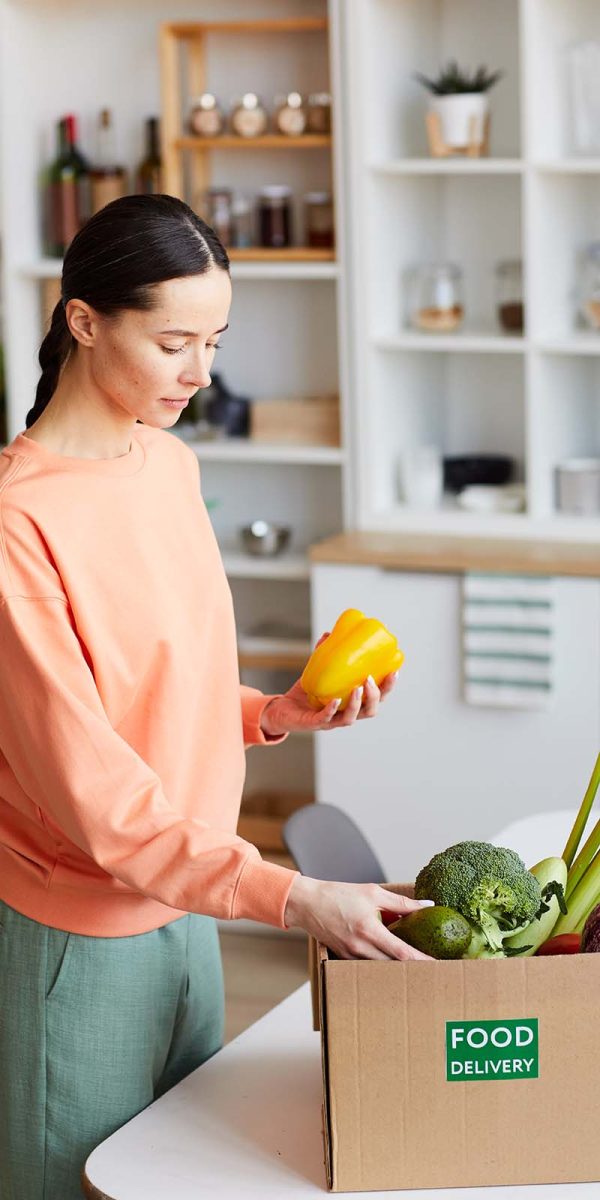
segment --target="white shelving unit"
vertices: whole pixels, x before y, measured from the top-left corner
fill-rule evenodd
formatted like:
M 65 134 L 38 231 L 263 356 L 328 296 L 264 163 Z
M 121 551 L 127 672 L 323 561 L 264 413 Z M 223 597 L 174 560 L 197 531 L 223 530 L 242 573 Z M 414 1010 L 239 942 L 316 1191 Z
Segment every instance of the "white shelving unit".
M 565 50 L 576 41 L 600 38 L 600 6 L 593 0 L 392 0 L 354 0 L 345 10 L 349 190 L 351 194 L 349 248 L 352 265 L 354 437 L 357 450 L 353 522 L 360 529 L 405 529 L 600 541 L 600 518 L 568 518 L 556 511 L 553 470 L 563 458 L 600 454 L 600 335 L 580 328 L 575 316 L 578 257 L 585 244 L 600 238 L 600 159 L 573 155 L 569 87 Z M 445 454 L 500 452 L 516 458 L 516 478 L 526 486 L 526 510 L 521 514 L 476 516 L 461 511 L 449 496 L 433 514 L 411 509 L 401 501 L 399 462 L 402 452 L 424 442 L 437 444 Z M 490 157 L 430 159 L 424 121 L 427 93 L 414 78 L 415 70 L 431 76 L 450 57 L 470 68 L 483 63 L 506 74 L 492 91 Z M 407 327 L 402 274 L 411 265 L 437 259 L 459 262 L 465 274 L 465 326 L 454 335 L 420 335 Z M 495 314 L 494 266 L 507 257 L 523 259 L 526 323 L 523 337 L 502 333 Z
M 106 105 L 113 111 L 119 157 L 130 171 L 141 158 L 145 117 L 163 114 L 158 30 L 163 22 L 248 21 L 328 17 L 329 30 L 318 34 L 213 35 L 206 58 L 207 84 L 228 108 L 236 94 L 256 89 L 272 109 L 274 95 L 296 89 L 304 92 L 328 90 L 333 94 L 333 145 L 309 147 L 300 154 L 294 148 L 219 148 L 213 155 L 212 180 L 253 195 L 263 183 L 290 183 L 296 196 L 295 215 L 299 219 L 303 192 L 333 186 L 336 205 L 336 258 L 331 261 L 232 261 L 234 295 L 229 328 L 216 366 L 233 392 L 254 398 L 331 393 L 340 394 L 342 440 L 339 448 L 292 445 L 260 445 L 248 440 L 195 442 L 205 498 L 219 502 L 210 511 L 232 589 L 241 638 L 262 620 L 287 617 L 298 631 L 310 629 L 308 545 L 343 528 L 350 518 L 348 370 L 345 366 L 346 342 L 345 188 L 342 183 L 342 70 L 338 0 L 213 0 L 180 0 L 175 15 L 166 0 L 106 0 L 101 9 L 67 0 L 31 0 L 26 6 L 0 0 L 0 99 L 3 261 L 9 440 L 24 428 L 38 378 L 37 355 L 42 334 L 42 284 L 60 278 L 62 262 L 44 256 L 41 235 L 41 171 L 55 154 L 54 131 L 57 118 L 68 111 L 78 114 L 81 150 L 93 161 L 97 113 Z M 272 755 L 248 755 L 248 791 L 289 780 L 290 789 L 313 791 L 312 738 L 291 741 Z M 237 530 L 257 516 L 292 526 L 290 550 L 271 561 L 244 555 Z M 289 644 L 282 640 L 280 657 L 288 664 L 283 670 L 244 667 L 244 662 L 260 662 L 260 655 L 240 654 L 244 681 L 270 691 L 284 690 L 296 676 Z

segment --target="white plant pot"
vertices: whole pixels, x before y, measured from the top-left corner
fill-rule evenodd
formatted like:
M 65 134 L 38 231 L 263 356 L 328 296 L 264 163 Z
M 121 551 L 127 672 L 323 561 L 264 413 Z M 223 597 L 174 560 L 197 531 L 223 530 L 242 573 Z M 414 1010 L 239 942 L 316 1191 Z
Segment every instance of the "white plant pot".
M 484 137 L 484 122 L 489 109 L 489 96 L 484 93 L 464 93 L 442 96 L 435 95 L 430 98 L 429 109 L 439 115 L 441 126 L 441 136 L 447 146 L 455 148 L 466 147 L 470 141 L 471 132 L 470 127 L 471 119 L 475 117 L 474 142 L 481 143 Z

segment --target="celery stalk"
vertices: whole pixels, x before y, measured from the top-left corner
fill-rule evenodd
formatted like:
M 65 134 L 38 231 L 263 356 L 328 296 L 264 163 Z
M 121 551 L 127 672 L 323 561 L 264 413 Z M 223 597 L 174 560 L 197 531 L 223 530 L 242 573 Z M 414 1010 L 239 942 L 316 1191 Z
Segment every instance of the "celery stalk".
M 572 866 L 577 866 L 577 876 L 573 885 L 576 886 L 577 881 L 583 874 L 600 845 L 600 822 L 598 823 L 575 864 L 574 859 L 589 816 L 600 781 L 600 754 L 599 752 L 590 781 L 562 857 L 566 863 L 569 870 L 569 879 L 568 892 L 571 884 Z
M 590 865 L 575 889 L 567 900 L 568 913 L 560 916 L 552 932 L 552 937 L 565 933 L 581 932 L 584 924 L 589 914 L 600 902 L 600 856 L 597 856 Z

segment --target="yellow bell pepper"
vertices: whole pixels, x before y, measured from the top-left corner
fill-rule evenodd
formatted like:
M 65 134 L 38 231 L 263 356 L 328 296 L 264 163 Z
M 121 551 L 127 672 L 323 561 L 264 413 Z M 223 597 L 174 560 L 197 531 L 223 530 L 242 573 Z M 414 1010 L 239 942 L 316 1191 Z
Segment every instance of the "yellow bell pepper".
M 378 686 L 387 675 L 397 670 L 404 662 L 404 655 L 398 647 L 397 640 L 381 622 L 373 618 L 366 618 L 363 612 L 355 609 L 347 609 L 340 615 L 328 637 L 314 650 L 301 677 L 301 684 L 313 709 L 320 709 L 336 697 L 341 697 L 342 703 L 337 711 L 343 711 L 347 705 L 352 690 L 364 683 L 368 675 L 372 675 Z

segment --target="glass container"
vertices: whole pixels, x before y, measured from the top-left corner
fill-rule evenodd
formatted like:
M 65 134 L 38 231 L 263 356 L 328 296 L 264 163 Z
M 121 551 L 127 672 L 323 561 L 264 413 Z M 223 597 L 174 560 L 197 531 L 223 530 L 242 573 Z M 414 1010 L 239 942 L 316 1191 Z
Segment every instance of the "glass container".
M 452 263 L 423 263 L 413 268 L 408 272 L 407 283 L 407 304 L 409 325 L 418 330 L 434 333 L 454 331 L 461 326 L 464 316 L 463 285 L 463 274 L 461 268 Z
M 231 114 L 231 128 L 233 133 L 241 137 L 250 138 L 262 136 L 266 131 L 268 122 L 267 113 L 258 94 L 249 92 L 244 94 L 235 106 Z
M 580 267 L 579 289 L 580 305 L 580 312 L 586 326 L 594 330 L 600 330 L 600 242 L 594 242 L 587 246 L 584 252 Z
M 206 191 L 205 205 L 206 219 L 208 223 L 214 230 L 224 246 L 230 245 L 232 236 L 232 190 L 224 187 L 212 187 Z
M 261 246 L 276 249 L 288 247 L 292 242 L 292 230 L 291 189 L 284 185 L 270 185 L 262 188 L 259 194 L 259 241 Z
M 302 135 L 306 128 L 307 116 L 303 98 L 299 92 L 291 92 L 287 96 L 275 98 L 276 109 L 274 122 L 276 131 L 282 135 L 294 137 Z
M 506 333 L 522 333 L 524 328 L 524 316 L 522 264 L 521 260 L 506 260 L 498 263 L 495 270 L 497 314 L 500 325 Z
M 306 227 L 306 242 L 309 247 L 318 248 L 334 248 L 334 225 L 333 198 L 330 192 L 309 192 L 304 196 L 305 205 Z
M 201 95 L 193 104 L 190 114 L 189 123 L 190 131 L 197 136 L 206 137 L 213 137 L 218 136 L 223 132 L 225 120 L 223 112 L 216 99 L 212 93 L 206 92 Z
M 307 109 L 307 132 L 318 134 L 329 134 L 331 131 L 331 95 L 327 92 L 321 92 L 317 93 L 312 93 L 308 96 Z

